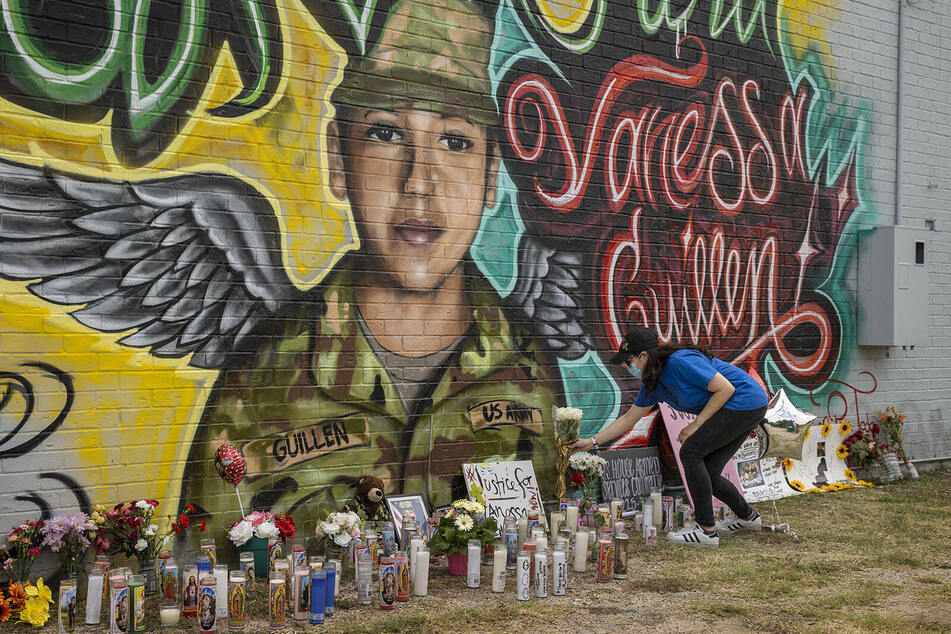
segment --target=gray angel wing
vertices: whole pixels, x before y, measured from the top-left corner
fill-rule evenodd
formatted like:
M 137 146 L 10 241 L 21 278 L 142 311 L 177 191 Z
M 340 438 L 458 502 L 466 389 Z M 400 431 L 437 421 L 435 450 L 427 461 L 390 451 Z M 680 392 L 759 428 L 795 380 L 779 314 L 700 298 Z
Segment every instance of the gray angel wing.
M 84 305 L 70 313 L 82 324 L 103 332 L 135 331 L 119 340 L 128 347 L 148 347 L 156 357 L 183 357 L 191 353 L 190 365 L 215 369 L 229 364 L 250 345 L 270 315 L 297 292 L 284 271 L 281 254 L 279 226 L 270 203 L 248 184 L 235 177 L 206 173 L 129 183 L 81 178 L 47 169 L 0 161 L 0 277 L 11 280 L 35 280 L 26 288 L 39 297 L 60 305 Z
M 580 358 L 592 347 L 582 325 L 584 310 L 579 297 L 580 284 L 578 273 L 581 269 L 581 255 L 564 248 L 560 249 L 543 243 L 537 238 L 527 234 L 522 237 L 519 253 L 519 274 L 515 287 L 505 301 L 506 305 L 517 310 L 532 324 L 536 335 L 548 349 L 559 357 L 569 360 Z

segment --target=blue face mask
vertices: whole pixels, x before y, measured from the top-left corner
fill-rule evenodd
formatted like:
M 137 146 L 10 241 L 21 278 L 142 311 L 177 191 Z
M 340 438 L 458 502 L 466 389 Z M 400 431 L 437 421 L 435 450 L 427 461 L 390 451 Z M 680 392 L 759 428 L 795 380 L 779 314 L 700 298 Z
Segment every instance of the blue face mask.
M 629 374 L 636 379 L 641 379 L 642 374 L 640 368 L 639 369 L 633 361 L 627 365 L 626 369 Z

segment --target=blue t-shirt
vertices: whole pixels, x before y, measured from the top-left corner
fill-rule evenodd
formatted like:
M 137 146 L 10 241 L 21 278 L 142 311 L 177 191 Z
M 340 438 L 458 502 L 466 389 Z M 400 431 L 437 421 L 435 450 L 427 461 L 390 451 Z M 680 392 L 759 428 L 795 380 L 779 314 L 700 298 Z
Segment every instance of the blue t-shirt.
M 735 392 L 723 407 L 735 410 L 751 410 L 766 406 L 768 401 L 765 391 L 752 377 L 741 369 L 717 359 L 712 359 L 695 350 L 679 350 L 670 355 L 662 371 L 655 391 L 649 393 L 642 384 L 634 404 L 640 407 L 649 407 L 663 401 L 678 410 L 696 415 L 700 413 L 712 395 L 707 388 L 717 371 L 734 386 Z

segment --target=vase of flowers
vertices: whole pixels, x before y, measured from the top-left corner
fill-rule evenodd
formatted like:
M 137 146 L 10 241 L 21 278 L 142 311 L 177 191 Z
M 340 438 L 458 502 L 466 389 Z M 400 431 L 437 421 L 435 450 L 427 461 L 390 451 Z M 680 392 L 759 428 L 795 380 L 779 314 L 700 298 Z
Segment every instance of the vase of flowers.
M 7 543 L 0 551 L 0 571 L 12 582 L 21 584 L 27 581 L 35 558 L 42 552 L 42 529 L 44 525 L 43 521 L 28 521 L 11 529 L 7 537 Z
M 341 512 L 327 511 L 323 518 L 318 520 L 315 530 L 315 537 L 323 542 L 325 552 L 328 558 L 338 559 L 342 562 L 346 561 L 344 554 L 361 536 L 365 522 L 357 513 L 352 511 Z
M 847 452 L 847 462 L 850 467 L 856 470 L 858 479 L 879 483 L 886 481 L 885 462 L 885 454 L 889 449 L 887 443 L 881 442 L 876 438 L 880 428 L 878 424 L 873 424 L 870 431 L 856 431 L 845 439 L 842 444 Z
M 450 509 L 441 517 L 429 544 L 431 553 L 442 552 L 447 555 L 450 575 L 465 576 L 466 570 L 468 542 L 472 539 L 478 539 L 483 546 L 494 542 L 499 528 L 494 518 L 484 518 L 485 508 L 481 503 L 463 499 L 454 501 Z
M 559 475 L 555 485 L 554 495 L 556 499 L 564 498 L 566 490 L 565 480 L 569 466 L 569 458 L 572 444 L 578 439 L 578 433 L 583 413 L 581 409 L 569 407 L 554 408 L 553 416 L 555 423 L 555 442 L 557 451 L 556 464 L 557 471 Z
M 175 519 L 169 517 L 160 522 L 168 524 L 164 530 L 160 530 L 156 513 L 159 502 L 149 499 L 140 499 L 116 504 L 111 510 L 98 504 L 92 518 L 93 522 L 100 524 L 101 529 L 93 542 L 100 552 L 119 553 L 137 560 L 140 572 L 145 578 L 146 594 L 154 594 L 156 590 L 155 559 L 163 547 L 176 535 L 190 526 L 197 526 L 202 533 L 206 530 L 206 521 L 192 522 L 192 515 L 197 511 L 193 505 L 188 504 L 185 511 Z
M 572 484 L 576 486 L 581 500 L 580 505 L 580 512 L 584 513 L 596 503 L 599 495 L 601 479 L 606 461 L 598 455 L 585 452 L 580 452 L 570 456 L 569 465 L 570 472 L 569 479 Z
M 266 511 L 254 511 L 232 525 L 228 532 L 228 538 L 234 545 L 239 553 L 249 551 L 254 554 L 255 577 L 266 578 L 268 571 L 268 543 L 272 538 L 279 539 L 282 534 L 275 521 L 276 517 Z
M 55 516 L 46 522 L 42 528 L 43 544 L 58 556 L 62 569 L 67 577 L 76 578 L 83 569 L 83 560 L 91 542 L 89 536 L 97 531 L 98 527 L 84 512 L 73 513 Z

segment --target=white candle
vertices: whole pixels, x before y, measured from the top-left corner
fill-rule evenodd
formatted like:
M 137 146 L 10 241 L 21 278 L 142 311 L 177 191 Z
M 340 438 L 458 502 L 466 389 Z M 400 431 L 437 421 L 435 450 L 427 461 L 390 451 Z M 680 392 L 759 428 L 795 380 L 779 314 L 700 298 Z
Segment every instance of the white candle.
M 506 576 L 507 549 L 504 544 L 496 543 L 493 560 L 492 592 L 500 593 L 504 592 Z
M 88 578 L 87 598 L 86 609 L 86 624 L 99 624 L 101 612 L 104 576 L 101 574 L 90 574 Z
M 579 510 L 577 506 L 569 505 L 566 510 L 566 517 L 565 521 L 567 526 L 570 531 L 575 532 L 578 527 Z
M 481 541 L 474 539 L 469 539 L 467 549 L 467 586 L 471 588 L 476 588 L 480 587 L 481 559 Z
M 653 511 L 652 526 L 659 527 L 663 525 L 662 491 L 658 488 L 653 488 L 650 495 L 653 505 Z M 645 515 L 645 521 L 646 519 L 646 513 Z
M 651 498 L 644 501 L 643 510 L 643 520 L 641 528 L 642 532 L 642 536 L 646 537 L 647 535 L 648 528 L 653 525 L 653 502 Z
M 410 541 L 407 555 L 410 563 L 410 571 L 411 579 L 414 579 L 414 571 L 416 560 L 416 553 L 426 545 L 422 537 L 413 537 Z
M 550 514 L 551 516 L 550 524 L 551 528 L 550 534 L 553 536 L 557 535 L 561 527 L 565 520 L 565 513 L 554 511 Z
M 621 516 L 623 507 L 623 501 L 619 499 L 613 499 L 610 504 L 612 523 L 622 520 Z
M 414 595 L 419 596 L 426 596 L 428 592 L 429 564 L 430 554 L 425 547 L 418 549 L 415 554 L 415 562 L 413 567 L 414 573 Z
M 340 580 L 343 573 L 342 563 L 340 559 L 332 559 L 327 562 L 335 564 L 334 587 L 334 595 L 335 597 L 339 596 Z
M 552 571 L 553 575 L 552 592 L 553 596 L 564 596 L 566 592 L 567 582 L 567 570 L 566 551 L 561 547 L 557 547 L 552 554 Z
M 160 623 L 164 626 L 178 625 L 180 618 L 180 608 L 177 606 L 160 606 Z
M 216 617 L 221 618 L 228 618 L 228 566 L 224 564 L 219 564 L 214 566 L 214 575 L 216 579 Z
M 575 543 L 573 569 L 576 572 L 585 572 L 587 560 L 588 532 L 583 530 L 579 530 L 575 532 Z
M 523 517 L 518 519 L 517 527 L 518 533 L 518 547 L 520 551 L 524 544 L 528 534 L 528 522 L 527 518 Z

